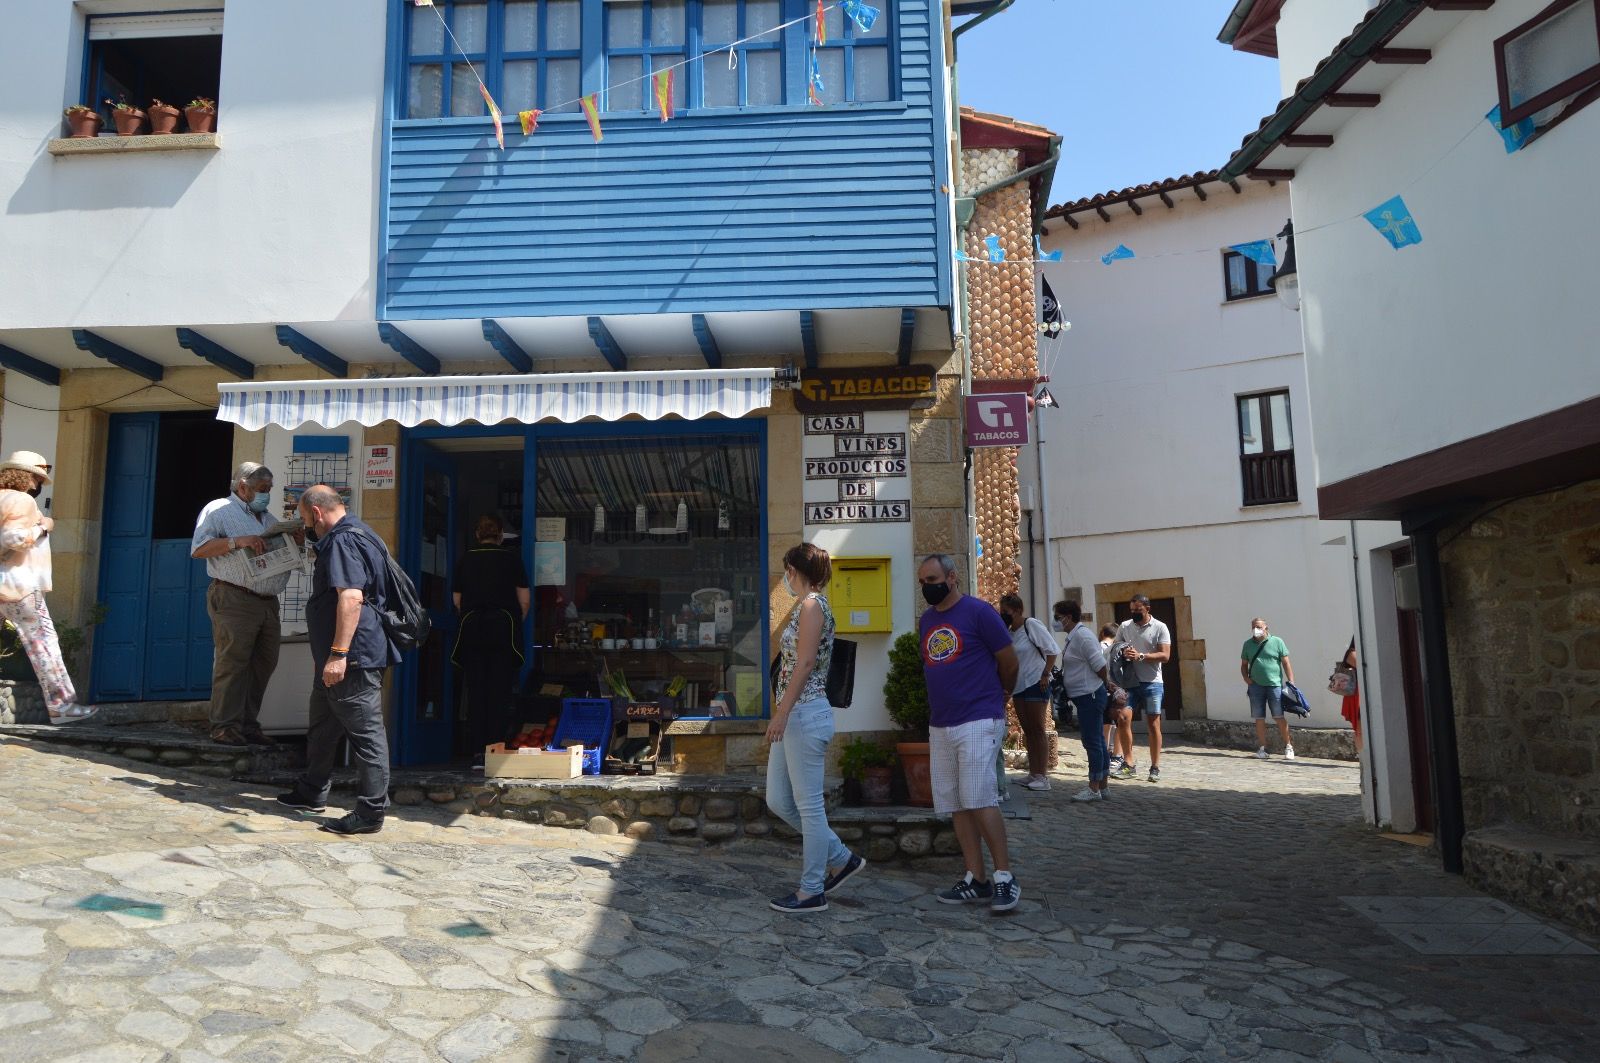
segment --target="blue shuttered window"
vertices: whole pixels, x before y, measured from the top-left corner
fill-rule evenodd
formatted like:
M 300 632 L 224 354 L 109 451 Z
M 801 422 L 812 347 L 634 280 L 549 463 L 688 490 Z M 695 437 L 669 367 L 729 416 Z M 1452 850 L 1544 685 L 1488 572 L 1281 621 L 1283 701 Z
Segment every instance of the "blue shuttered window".
M 804 106 L 814 29 L 809 20 L 779 31 L 778 26 L 814 11 L 814 0 L 436 0 L 432 8 L 404 4 L 406 65 L 396 113 L 407 118 L 480 117 L 487 113 L 473 74 L 474 66 L 506 115 L 533 107 L 550 112 L 576 110 L 579 96 L 597 91 L 607 112 L 656 113 L 652 73 L 674 65 L 674 104 L 678 110 Z M 887 2 L 872 31 L 863 31 L 836 6 L 827 11 L 828 43 L 816 51 L 825 105 L 882 102 L 894 99 L 892 4 Z

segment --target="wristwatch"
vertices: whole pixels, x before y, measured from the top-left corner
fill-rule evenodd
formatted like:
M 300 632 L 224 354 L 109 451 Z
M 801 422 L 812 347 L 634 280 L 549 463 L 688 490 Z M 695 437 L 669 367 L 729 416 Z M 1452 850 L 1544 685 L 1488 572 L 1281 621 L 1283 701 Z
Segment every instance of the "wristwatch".
M 236 537 L 230 536 L 228 540 L 229 548 L 230 551 L 237 549 L 236 542 Z
M 330 649 L 330 657 L 338 659 L 344 659 L 348 657 L 349 650 Z

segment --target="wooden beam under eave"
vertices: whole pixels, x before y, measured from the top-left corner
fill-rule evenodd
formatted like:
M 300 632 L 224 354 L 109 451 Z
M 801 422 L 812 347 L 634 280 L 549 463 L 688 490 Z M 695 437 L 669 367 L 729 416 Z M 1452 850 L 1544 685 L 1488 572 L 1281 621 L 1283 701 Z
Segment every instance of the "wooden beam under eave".
M 1334 136 L 1325 134 L 1287 134 L 1279 141 L 1283 146 L 1294 148 L 1317 148 L 1332 147 L 1334 143 Z
M 1165 190 L 1158 191 L 1158 197 L 1168 209 L 1174 209 L 1175 203 Z
M 810 310 L 801 310 L 799 317 L 799 322 L 803 353 L 806 366 L 810 369 L 815 369 L 819 367 L 820 357 L 816 335 L 816 329 L 814 312 Z
M 905 308 L 901 310 L 900 330 L 897 357 L 898 364 L 903 366 L 910 364 L 916 317 L 915 310 L 911 308 Z
M 1192 186 L 1197 198 L 1204 202 L 1208 198 L 1201 184 L 1197 184 Z
M 1137 203 L 1135 199 L 1129 199 L 1127 203 L 1132 212 L 1137 216 L 1142 216 L 1143 212 L 1142 208 Z
M 1105 211 L 1104 207 L 1100 205 L 1096 205 L 1095 209 L 1102 221 L 1109 223 L 1111 219 L 1110 215 Z
M 1369 60 L 1374 63 L 1388 65 L 1424 65 L 1432 59 L 1431 49 L 1414 48 L 1382 47 L 1374 50 L 1369 55 Z
M 1253 180 L 1275 181 L 1279 180 L 1292 181 L 1294 177 L 1294 171 L 1290 169 L 1253 169 L 1247 172 L 1247 176 Z
M 1237 180 L 1229 180 L 1227 183 L 1235 194 L 1242 194 L 1242 189 Z
M 1432 9 L 1440 11 L 1479 11 L 1486 10 L 1493 5 L 1494 0 L 1428 0 L 1429 5 Z
M 1334 107 L 1355 108 L 1375 108 L 1380 104 L 1381 98 L 1379 94 L 1373 93 L 1331 93 L 1324 97 L 1322 102 L 1326 105 Z
M 1063 219 L 1071 229 L 1075 231 L 1079 229 L 1080 225 L 1076 220 L 1069 215 L 1062 215 Z

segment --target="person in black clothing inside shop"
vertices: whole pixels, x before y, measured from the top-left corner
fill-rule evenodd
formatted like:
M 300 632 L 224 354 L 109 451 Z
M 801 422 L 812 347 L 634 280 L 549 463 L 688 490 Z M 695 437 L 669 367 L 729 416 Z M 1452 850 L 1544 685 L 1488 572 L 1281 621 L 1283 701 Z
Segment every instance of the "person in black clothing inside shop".
M 461 619 L 458 637 L 452 652 L 452 663 L 462 671 L 469 714 L 474 767 L 482 769 L 485 746 L 504 740 L 515 684 L 524 659 L 521 650 L 521 622 L 526 619 L 531 600 L 528 577 L 520 555 L 504 547 L 504 524 L 498 516 L 484 515 L 475 522 L 475 545 L 461 558 L 455 569 L 453 600 Z

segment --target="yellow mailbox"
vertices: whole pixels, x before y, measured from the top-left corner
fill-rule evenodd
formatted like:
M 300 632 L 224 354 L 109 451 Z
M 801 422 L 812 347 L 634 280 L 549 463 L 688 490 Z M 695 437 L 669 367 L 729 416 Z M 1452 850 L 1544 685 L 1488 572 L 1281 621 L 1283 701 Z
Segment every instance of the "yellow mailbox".
M 890 567 L 890 558 L 836 558 L 832 560 L 833 576 L 827 591 L 834 613 L 836 629 L 839 633 L 888 632 L 892 631 Z

